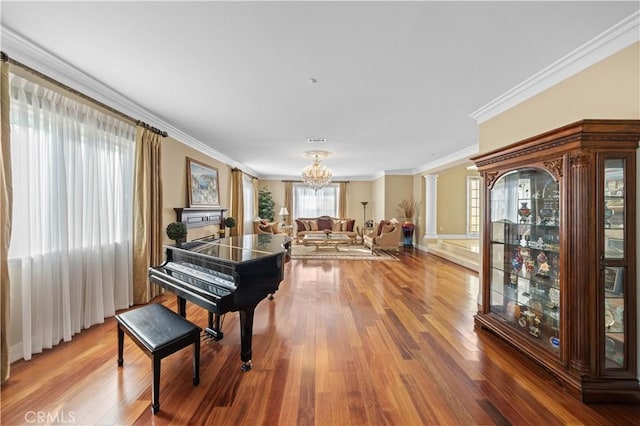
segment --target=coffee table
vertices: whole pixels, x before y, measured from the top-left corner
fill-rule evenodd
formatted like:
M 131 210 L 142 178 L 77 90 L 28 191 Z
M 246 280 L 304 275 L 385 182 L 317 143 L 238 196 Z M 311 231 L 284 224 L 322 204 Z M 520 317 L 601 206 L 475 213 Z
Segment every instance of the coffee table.
M 322 247 L 335 247 L 336 250 L 338 250 L 338 245 L 342 244 L 346 245 L 350 245 L 352 241 L 351 237 L 344 233 L 334 232 L 336 233 L 324 234 L 309 234 L 305 235 L 302 241 L 303 245 L 306 246 L 313 245 L 317 248 Z

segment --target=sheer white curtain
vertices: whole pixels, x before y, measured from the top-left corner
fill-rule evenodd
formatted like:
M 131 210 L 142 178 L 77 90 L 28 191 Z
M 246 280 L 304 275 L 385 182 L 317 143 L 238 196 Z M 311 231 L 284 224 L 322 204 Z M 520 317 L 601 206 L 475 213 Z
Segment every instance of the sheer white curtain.
M 244 233 L 247 234 L 253 233 L 253 221 L 255 216 L 254 207 L 254 196 L 253 179 L 249 176 L 244 173 L 242 178 L 243 186 L 243 201 Z
M 11 74 L 11 142 L 14 192 L 13 231 L 9 254 L 11 283 L 20 305 L 12 307 L 22 314 L 17 322 L 22 331 L 22 349 L 24 359 L 71 338 L 74 334 L 113 315 L 115 310 L 131 306 L 133 297 L 131 259 L 133 167 L 135 140 L 135 127 L 18 76 Z
M 338 217 L 340 193 L 340 184 L 330 184 L 322 188 L 315 190 L 303 184 L 295 183 L 293 189 L 293 218 L 304 217 L 302 218 L 316 217 L 325 215 L 334 217 Z

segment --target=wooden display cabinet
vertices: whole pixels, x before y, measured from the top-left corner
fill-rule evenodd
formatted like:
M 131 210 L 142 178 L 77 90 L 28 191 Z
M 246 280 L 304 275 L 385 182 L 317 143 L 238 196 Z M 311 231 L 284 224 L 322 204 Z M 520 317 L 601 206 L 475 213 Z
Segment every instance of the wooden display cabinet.
M 636 283 L 636 152 L 640 138 L 640 120 L 583 120 L 472 158 L 485 182 L 482 248 L 482 303 L 475 320 L 478 327 L 492 331 L 552 372 L 568 391 L 585 402 L 640 403 L 640 387 L 637 374 Z

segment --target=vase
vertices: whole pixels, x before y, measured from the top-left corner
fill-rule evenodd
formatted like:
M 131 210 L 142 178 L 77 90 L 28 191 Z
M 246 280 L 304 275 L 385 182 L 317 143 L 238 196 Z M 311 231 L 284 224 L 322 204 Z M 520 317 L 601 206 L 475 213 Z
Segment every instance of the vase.
M 528 206 L 528 202 L 521 202 L 521 206 L 518 210 L 518 214 L 519 214 L 521 218 L 520 222 L 522 223 L 526 223 L 528 218 L 531 214 L 531 210 Z
M 404 247 L 412 247 L 413 245 L 412 241 L 413 239 L 414 228 L 415 228 L 414 224 L 410 221 L 406 221 L 402 224 L 402 228 L 404 240 Z
M 550 224 L 554 214 L 554 210 L 551 208 L 549 204 L 545 203 L 544 207 L 539 211 L 540 215 L 544 222 L 544 224 Z

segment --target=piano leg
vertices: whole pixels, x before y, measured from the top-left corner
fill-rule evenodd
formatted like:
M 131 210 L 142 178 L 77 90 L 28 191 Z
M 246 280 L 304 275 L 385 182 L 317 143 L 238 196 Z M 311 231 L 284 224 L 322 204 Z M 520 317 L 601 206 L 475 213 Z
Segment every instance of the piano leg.
M 252 367 L 252 333 L 254 314 L 255 307 L 244 310 L 240 310 L 239 313 L 241 332 L 241 359 L 242 363 L 241 370 L 244 372 L 249 371 Z
M 177 296 L 177 300 L 178 314 L 184 318 L 186 318 L 186 299 L 182 298 L 181 296 Z

